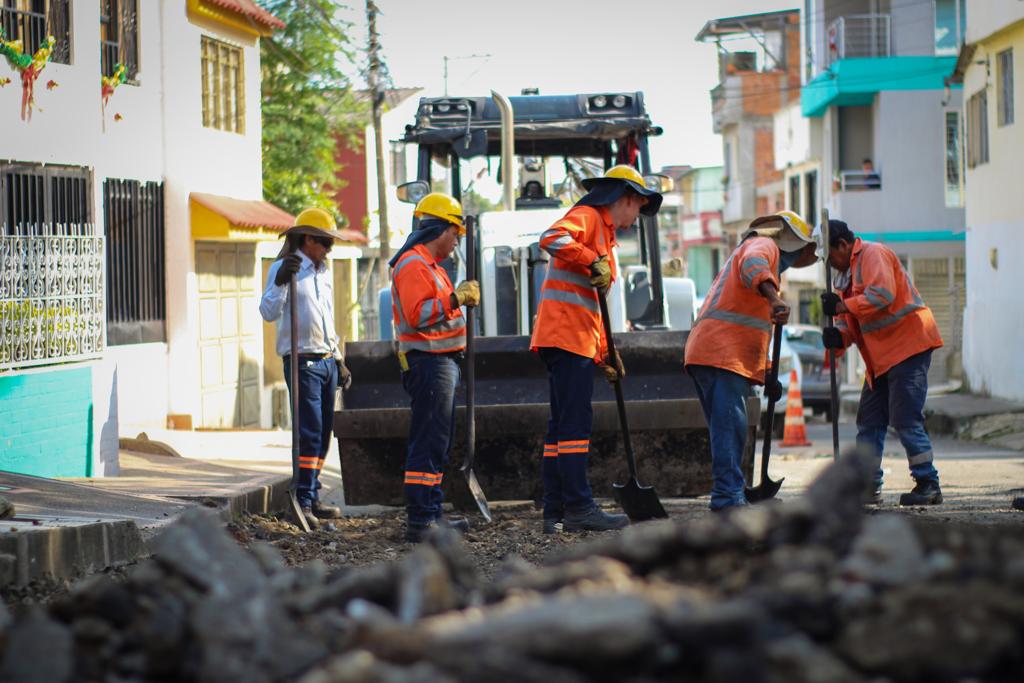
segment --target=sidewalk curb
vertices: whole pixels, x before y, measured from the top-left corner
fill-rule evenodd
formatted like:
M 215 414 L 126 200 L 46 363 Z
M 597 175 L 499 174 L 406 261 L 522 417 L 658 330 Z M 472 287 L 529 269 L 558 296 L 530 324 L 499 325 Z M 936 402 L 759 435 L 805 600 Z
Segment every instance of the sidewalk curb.
M 34 515 L 30 517 L 0 520 L 0 587 L 12 584 L 20 587 L 43 578 L 72 579 L 135 561 L 150 554 L 146 537 L 176 520 L 177 514 L 158 524 L 141 527 L 133 520 L 92 520 L 54 515 Z M 283 475 L 271 479 L 267 483 L 222 496 L 176 496 L 172 499 L 207 508 L 225 523 L 243 514 L 263 514 L 284 511 L 289 504 L 288 495 L 291 478 Z M 38 528 L 32 520 L 55 525 Z

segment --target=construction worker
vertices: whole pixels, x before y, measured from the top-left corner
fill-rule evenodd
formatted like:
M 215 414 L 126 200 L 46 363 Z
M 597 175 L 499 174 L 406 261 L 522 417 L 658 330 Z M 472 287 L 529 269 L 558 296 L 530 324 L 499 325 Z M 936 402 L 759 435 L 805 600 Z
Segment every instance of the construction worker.
M 265 321 L 277 323 L 277 353 L 282 357 L 286 382 L 290 391 L 299 390 L 299 464 L 296 494 L 302 513 L 311 528 L 319 527 L 319 519 L 341 518 L 341 508 L 320 502 L 318 492 L 321 487 L 319 476 L 330 445 L 336 387 L 347 389 L 352 381 L 351 374 L 345 365 L 335 330 L 333 306 L 332 278 L 326 260 L 335 240 L 340 238 L 334 218 L 321 208 L 307 208 L 297 216 L 292 227 L 283 234 L 286 241 L 277 259 L 268 269 L 267 284 L 260 303 L 260 312 Z M 288 284 L 296 275 L 298 372 L 297 382 L 291 375 L 291 320 Z
M 641 213 L 654 216 L 661 204 L 663 196 L 647 188 L 641 175 L 633 166 L 621 165 L 609 169 L 603 177 L 583 180 L 587 194 L 555 224 L 541 235 L 540 246 L 552 256 L 542 288 L 531 345 L 547 366 L 549 375 L 550 413 L 542 461 L 542 477 L 544 488 L 544 533 L 554 533 L 561 521 L 566 531 L 619 529 L 629 524 L 626 515 L 605 513 L 595 504 L 587 476 L 587 467 L 592 421 L 592 399 L 595 363 L 599 365 L 610 383 L 625 375 L 620 358 L 609 358 L 598 301 L 614 280 L 617 270 L 614 252 L 615 230 L 629 228 Z
M 780 274 L 791 267 L 805 267 L 817 260 L 811 229 L 799 215 L 789 210 L 754 219 L 714 281 L 685 344 L 684 364 L 695 383 L 699 400 L 710 430 L 713 478 L 710 507 L 714 511 L 747 504 L 744 492 L 744 476 L 740 467 L 748 428 L 745 400 L 753 384 L 764 385 L 772 324 L 783 325 L 788 323 L 790 308 L 779 294 Z M 767 400 L 774 402 L 781 398 L 781 384 L 764 388 Z
M 465 281 L 454 289 L 447 273 L 440 263 L 451 255 L 465 230 L 461 205 L 454 197 L 440 193 L 430 193 L 417 203 L 413 215 L 420 220 L 403 246 L 388 264 L 393 268 L 391 292 L 393 315 L 404 388 L 411 398 L 412 412 L 404 482 L 407 510 L 406 541 L 419 542 L 430 527 L 443 524 L 463 533 L 469 528 L 467 520 L 448 520 L 442 514 L 442 480 L 454 433 L 455 393 L 460 376 L 459 361 L 463 358 L 466 342 L 466 323 L 460 306 L 477 306 L 481 300 L 477 281 Z
M 899 505 L 931 505 L 943 502 L 938 473 L 933 463 L 932 445 L 924 426 L 924 407 L 932 351 L 943 345 L 934 317 L 914 286 L 895 253 L 886 246 L 859 239 L 842 220 L 829 220 L 828 263 L 837 270 L 834 279 L 836 293 L 822 293 L 824 314 L 835 316 L 834 326 L 823 329 L 825 347 L 841 351 L 855 343 L 868 368 L 857 414 L 858 443 L 868 446 L 875 454 L 879 463 L 870 502 L 881 503 L 882 472 L 881 461 L 887 429 L 891 425 L 896 431 L 907 455 L 910 471 L 916 483 L 912 491 L 901 496 Z

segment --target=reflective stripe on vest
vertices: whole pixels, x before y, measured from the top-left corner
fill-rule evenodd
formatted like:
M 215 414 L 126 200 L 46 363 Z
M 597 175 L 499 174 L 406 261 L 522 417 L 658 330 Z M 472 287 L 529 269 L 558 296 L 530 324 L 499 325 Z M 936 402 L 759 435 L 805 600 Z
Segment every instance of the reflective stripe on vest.
M 860 326 L 862 333 L 865 334 L 878 331 L 895 323 L 910 314 L 914 312 L 925 308 L 924 304 L 912 303 L 892 314 L 870 322 L 864 323 Z
M 550 300 L 580 306 L 596 314 L 600 311 L 599 303 L 595 294 L 594 298 L 589 298 L 579 293 L 550 288 L 542 289 L 541 300 Z
M 712 319 L 752 328 L 762 332 L 771 333 L 771 322 L 755 317 L 731 311 L 721 310 L 717 308 L 718 303 L 730 275 L 737 249 L 730 256 L 714 284 L 715 288 L 713 293 L 709 297 L 694 323 L 694 327 L 701 321 L 705 319 Z M 745 272 L 741 272 L 741 278 L 747 287 L 751 286 L 757 273 L 769 266 L 768 260 L 752 256 L 749 260 L 753 262 L 755 268 L 748 267 Z
M 593 288 L 590 282 L 590 277 L 586 275 L 572 271 L 563 269 L 559 269 L 552 266 L 548 268 L 545 282 L 552 280 L 571 284 L 590 289 Z
M 426 301 L 421 308 L 419 327 L 413 328 L 405 318 L 398 290 L 397 281 L 398 274 L 409 262 L 420 261 L 430 271 L 439 292 L 444 292 L 444 283 L 433 270 L 428 262 L 420 256 L 414 253 L 405 257 L 396 265 L 392 278 L 392 285 L 391 289 L 394 308 L 398 319 L 398 347 L 401 352 L 414 350 L 438 353 L 453 351 L 465 347 L 466 341 L 465 331 L 466 323 L 465 318 L 461 316 L 450 319 L 442 319 L 433 324 L 424 327 L 424 323 L 437 315 L 443 315 L 443 308 L 438 308 L 437 298 Z M 425 338 L 431 335 L 461 332 L 461 334 L 447 334 L 441 337 Z M 404 336 L 414 336 L 414 339 L 403 339 Z
M 717 309 L 713 309 L 706 312 L 703 318 L 720 320 L 721 321 L 754 328 L 764 332 L 771 333 L 771 322 L 743 314 Z

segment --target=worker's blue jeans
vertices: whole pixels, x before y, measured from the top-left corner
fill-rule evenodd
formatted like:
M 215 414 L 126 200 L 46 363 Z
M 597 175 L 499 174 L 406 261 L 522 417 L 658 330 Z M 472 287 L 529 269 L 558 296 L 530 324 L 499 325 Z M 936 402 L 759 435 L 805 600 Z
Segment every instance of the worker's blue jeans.
M 443 494 L 441 486 L 444 468 L 448 461 L 455 425 L 455 394 L 460 375 L 457 359 L 459 354 L 438 354 L 423 352 L 411 352 L 406 355 L 410 369 L 402 374 L 403 386 L 411 398 L 411 421 L 407 452 L 404 490 L 406 498 L 408 522 L 412 525 L 425 525 L 439 518 L 442 513 Z
M 330 443 L 333 422 L 335 393 L 338 379 L 336 362 L 333 358 L 317 359 L 300 359 L 298 365 L 299 413 L 298 417 L 299 433 L 299 458 L 298 481 L 296 485 L 296 497 L 303 507 L 310 506 L 318 497 L 317 491 L 322 487 L 319 478 Z M 292 390 L 290 356 L 284 356 L 283 361 L 285 378 L 290 393 Z
M 544 518 L 562 518 L 566 512 L 585 512 L 595 505 L 587 476 L 588 456 L 593 417 L 591 401 L 594 387 L 595 363 L 592 359 L 557 348 L 545 347 L 539 349 L 539 355 L 546 365 L 549 373 L 550 416 L 542 461 L 542 479 L 544 487 Z
M 750 393 L 750 380 L 735 373 L 711 366 L 691 365 L 686 368 L 694 380 L 698 396 L 710 433 L 713 478 L 710 507 L 714 510 L 747 503 L 744 492 L 745 481 L 741 467 L 748 428 L 746 400 Z
M 924 415 L 923 411 L 928 385 L 927 375 L 929 370 L 932 351 L 928 350 L 905 359 L 874 380 L 872 388 L 865 381 L 856 419 L 858 429 L 857 442 L 870 448 L 877 458 L 878 464 L 875 481 L 876 486 L 881 486 L 883 475 L 881 462 L 887 430 L 890 425 L 894 428 L 905 450 L 912 475 L 915 481 L 938 480 L 938 473 L 933 464 L 933 452 L 930 440 L 924 426 Z

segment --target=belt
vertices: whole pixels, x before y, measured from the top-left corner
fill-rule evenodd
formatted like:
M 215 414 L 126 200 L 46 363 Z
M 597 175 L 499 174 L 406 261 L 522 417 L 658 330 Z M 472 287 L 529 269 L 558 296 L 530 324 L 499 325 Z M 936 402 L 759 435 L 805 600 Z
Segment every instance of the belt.
M 320 360 L 332 358 L 333 354 L 329 352 L 325 353 L 301 353 L 297 355 L 300 360 Z M 283 357 L 286 358 L 290 357 L 290 354 Z

